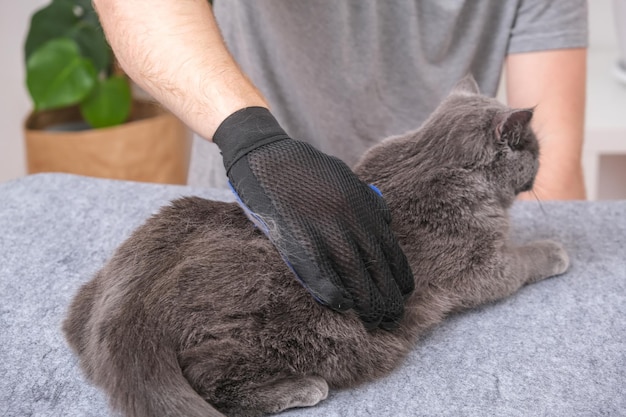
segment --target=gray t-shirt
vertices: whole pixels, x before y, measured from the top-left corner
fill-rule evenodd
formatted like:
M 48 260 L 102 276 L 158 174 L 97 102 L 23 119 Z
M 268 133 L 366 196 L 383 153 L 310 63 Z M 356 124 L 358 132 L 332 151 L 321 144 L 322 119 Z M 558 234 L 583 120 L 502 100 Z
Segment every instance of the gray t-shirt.
M 274 115 L 293 138 L 309 142 L 324 152 L 336 155 L 352 166 L 365 150 L 386 137 L 417 128 L 459 79 L 472 72 L 484 94 L 495 95 L 505 57 L 509 54 L 545 50 L 587 46 L 587 9 L 585 0 L 309 0 L 215 0 L 214 11 L 228 47 L 243 70 L 268 99 Z M 209 158 L 204 146 L 195 146 L 190 182 L 218 186 L 213 174 L 205 175 L 209 164 L 219 164 L 219 158 Z

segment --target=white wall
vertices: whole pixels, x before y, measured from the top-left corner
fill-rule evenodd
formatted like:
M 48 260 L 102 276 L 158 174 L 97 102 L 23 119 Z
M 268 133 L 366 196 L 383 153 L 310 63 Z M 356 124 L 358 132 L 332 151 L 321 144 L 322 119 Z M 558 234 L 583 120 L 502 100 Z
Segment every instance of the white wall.
M 3 58 L 0 68 L 0 182 L 19 177 L 26 173 L 21 124 L 31 108 L 31 103 L 25 87 L 25 75 L 23 55 L 23 48 L 31 13 L 49 2 L 45 0 L 29 0 L 11 1 L 1 0 L 0 5 L 0 48 Z
M 48 3 L 48 0 L 22 0 L 16 1 L 0 0 L 0 50 L 3 56 L 3 62 L 0 66 L 0 182 L 19 177 L 25 174 L 25 160 L 22 136 L 22 123 L 31 108 L 31 103 L 26 91 L 24 78 L 23 47 L 30 16 L 35 10 Z M 603 51 L 607 54 L 617 56 L 617 48 L 614 24 L 614 18 L 611 8 L 612 0 L 589 0 L 590 12 L 590 61 L 594 60 L 594 51 L 599 50 Z M 590 77 L 609 77 L 610 68 L 606 68 L 606 72 L 597 73 L 590 73 Z M 593 88 L 594 83 L 590 81 L 590 88 Z

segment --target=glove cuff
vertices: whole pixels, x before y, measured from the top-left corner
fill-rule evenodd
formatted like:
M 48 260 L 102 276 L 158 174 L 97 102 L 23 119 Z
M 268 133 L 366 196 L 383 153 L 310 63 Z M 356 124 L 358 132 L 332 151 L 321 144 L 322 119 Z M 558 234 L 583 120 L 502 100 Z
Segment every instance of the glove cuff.
M 289 139 L 289 137 L 268 109 L 263 107 L 247 107 L 237 111 L 229 116 L 220 124 L 213 137 L 213 141 L 219 148 L 221 152 L 227 173 L 234 163 L 242 157 L 254 150 L 269 143 L 285 139 Z

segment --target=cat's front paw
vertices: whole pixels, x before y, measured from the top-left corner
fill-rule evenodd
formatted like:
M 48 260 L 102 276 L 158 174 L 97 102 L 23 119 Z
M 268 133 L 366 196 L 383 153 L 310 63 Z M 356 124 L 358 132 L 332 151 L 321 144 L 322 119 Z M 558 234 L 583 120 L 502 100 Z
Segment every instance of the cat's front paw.
M 570 262 L 569 256 L 561 243 L 550 240 L 545 240 L 543 241 L 535 242 L 536 249 L 540 250 L 546 258 L 548 270 L 547 271 L 547 277 L 563 274 L 569 268 Z

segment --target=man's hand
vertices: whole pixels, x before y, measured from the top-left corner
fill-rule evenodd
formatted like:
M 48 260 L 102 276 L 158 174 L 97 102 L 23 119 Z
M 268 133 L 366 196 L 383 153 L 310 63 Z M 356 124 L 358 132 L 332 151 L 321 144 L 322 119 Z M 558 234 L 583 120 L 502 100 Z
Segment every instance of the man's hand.
M 250 107 L 235 112 L 220 125 L 212 139 L 220 147 L 230 182 L 248 216 L 265 232 L 306 289 L 321 303 L 339 311 L 354 308 L 368 329 L 379 327 L 392 328 L 402 315 L 404 298 L 414 290 L 414 281 L 409 265 L 390 228 L 390 213 L 382 197 L 364 183 L 340 160 L 325 154 L 305 143 L 289 138 L 266 108 Z

